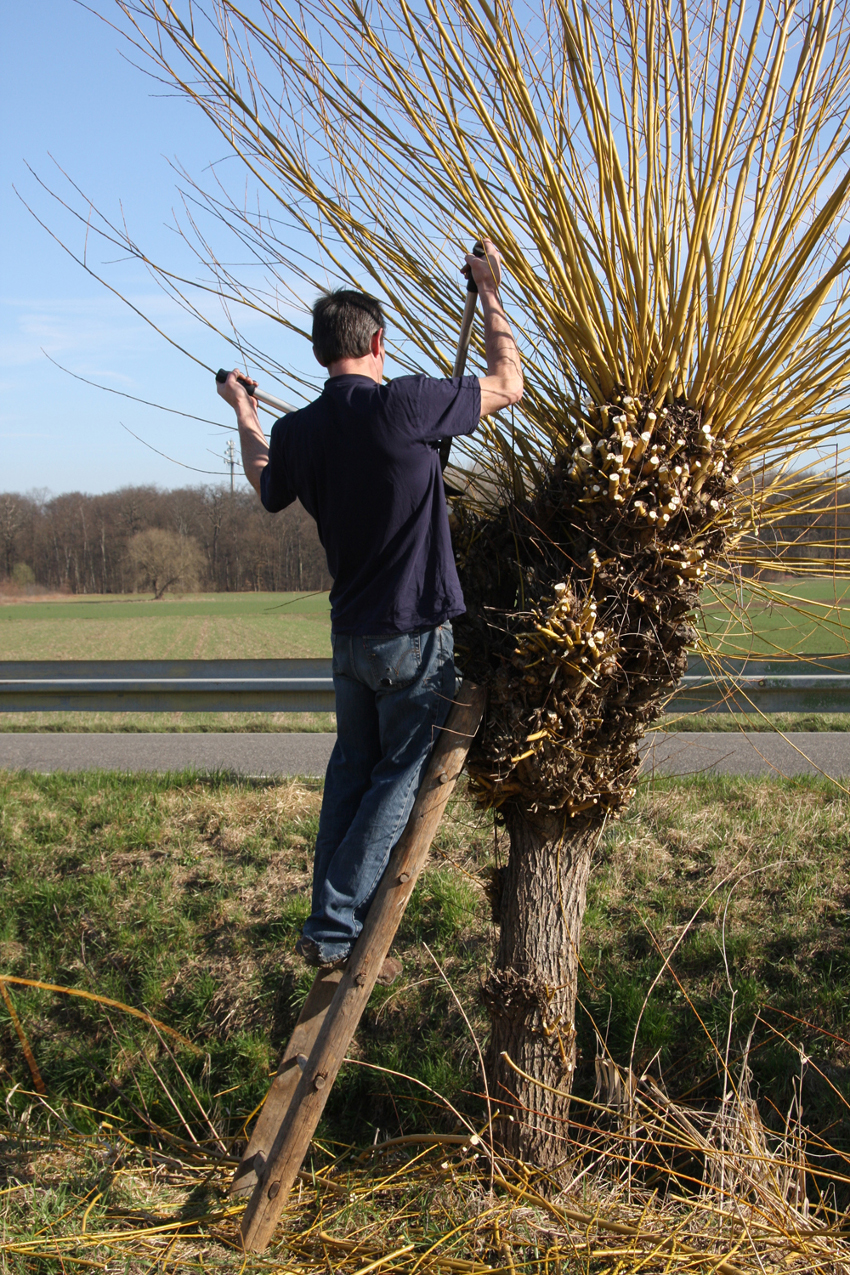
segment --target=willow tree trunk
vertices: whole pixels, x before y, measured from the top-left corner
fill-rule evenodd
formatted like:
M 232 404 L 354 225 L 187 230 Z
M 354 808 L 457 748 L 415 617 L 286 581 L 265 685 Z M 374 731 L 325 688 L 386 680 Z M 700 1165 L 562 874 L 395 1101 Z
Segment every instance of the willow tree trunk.
M 506 813 L 510 842 L 509 861 L 502 875 L 499 905 L 500 937 L 495 965 L 484 990 L 492 1022 L 488 1064 L 491 1099 L 500 1112 L 499 1138 L 508 1154 L 552 1170 L 570 1156 L 568 1136 L 569 1095 L 576 1058 L 575 1010 L 581 929 L 592 853 L 600 832 L 596 822 L 578 830 L 561 816 L 531 821 L 513 808 Z
M 456 501 L 454 546 L 468 613 L 457 620 L 456 645 L 466 676 L 489 689 L 487 720 L 468 757 L 471 788 L 482 805 L 497 808 L 507 820 L 512 848 L 500 895 L 501 932 L 497 961 L 486 991 L 491 1015 L 490 1074 L 494 1100 L 514 1121 L 501 1123 L 507 1151 L 549 1169 L 568 1157 L 567 1123 L 575 1057 L 574 1019 L 581 927 L 592 848 L 606 819 L 615 818 L 633 796 L 643 734 L 662 711 L 666 696 L 687 668 L 687 650 L 698 639 L 692 621 L 709 564 L 723 559 L 735 496 L 725 447 L 688 402 L 619 393 L 612 402 L 589 407 L 564 447 L 531 494 L 477 510 Z

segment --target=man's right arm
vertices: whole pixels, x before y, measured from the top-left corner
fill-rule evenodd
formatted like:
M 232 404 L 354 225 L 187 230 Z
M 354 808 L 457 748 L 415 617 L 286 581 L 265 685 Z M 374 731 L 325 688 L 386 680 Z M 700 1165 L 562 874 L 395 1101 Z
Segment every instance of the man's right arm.
M 482 309 L 487 375 L 480 379 L 481 401 L 480 415 L 484 417 L 519 402 L 523 393 L 523 378 L 519 353 L 507 318 L 500 302 L 494 276 L 487 259 L 500 263 L 498 250 L 491 240 L 483 240 L 486 257 L 467 256 L 467 261 L 478 289 Z
M 261 476 L 269 460 L 269 448 L 259 422 L 256 401 L 239 382 L 238 378 L 242 375 L 237 368 L 229 373 L 225 382 L 217 384 L 217 391 L 234 409 L 239 430 L 242 461 L 246 478 L 259 496 L 261 492 Z

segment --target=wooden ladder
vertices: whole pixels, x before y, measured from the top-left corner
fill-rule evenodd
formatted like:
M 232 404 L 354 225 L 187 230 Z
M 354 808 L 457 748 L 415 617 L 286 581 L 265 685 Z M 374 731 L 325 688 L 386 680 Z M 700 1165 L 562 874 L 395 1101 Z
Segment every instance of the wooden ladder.
M 242 1245 L 247 1253 L 265 1250 L 304 1159 L 333 1084 L 394 937 L 483 714 L 486 696 L 483 689 L 464 681 L 432 752 L 409 821 L 391 856 L 357 942 L 344 970 L 320 971 L 305 1002 L 231 1186 L 231 1196 L 250 1196 L 241 1227 Z

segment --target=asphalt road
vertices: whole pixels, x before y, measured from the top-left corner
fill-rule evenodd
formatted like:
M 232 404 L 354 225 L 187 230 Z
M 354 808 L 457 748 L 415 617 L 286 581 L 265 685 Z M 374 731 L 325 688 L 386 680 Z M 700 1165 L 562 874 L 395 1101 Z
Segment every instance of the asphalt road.
M 206 772 L 220 770 L 253 776 L 323 775 L 336 737 L 326 733 L 221 733 L 88 733 L 82 734 L 0 733 L 0 769 L 26 769 L 43 772 L 100 769 L 130 771 L 173 771 L 191 768 Z
M 41 772 L 86 770 L 171 771 L 191 768 L 206 772 L 220 770 L 251 776 L 323 775 L 335 738 L 334 734 L 211 734 L 128 734 L 24 734 L 0 733 L 0 769 L 25 769 Z M 666 775 L 717 773 L 741 775 L 823 773 L 836 778 L 850 776 L 850 732 L 797 733 L 784 738 L 774 734 L 716 734 L 683 732 L 653 735 L 644 747 L 644 770 Z

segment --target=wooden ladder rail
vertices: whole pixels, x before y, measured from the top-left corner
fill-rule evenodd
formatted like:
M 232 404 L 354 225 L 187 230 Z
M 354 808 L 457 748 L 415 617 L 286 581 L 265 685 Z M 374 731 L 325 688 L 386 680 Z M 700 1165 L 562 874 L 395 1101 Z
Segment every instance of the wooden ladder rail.
M 387 954 L 483 715 L 487 693 L 473 684 L 464 681 L 434 747 L 405 831 L 394 849 L 345 970 L 318 973 L 271 1086 L 250 1141 L 231 1186 L 231 1194 L 240 1197 L 251 1192 L 241 1227 L 242 1245 L 245 1252 L 262 1252 L 267 1246 L 304 1159 L 333 1084 Z

